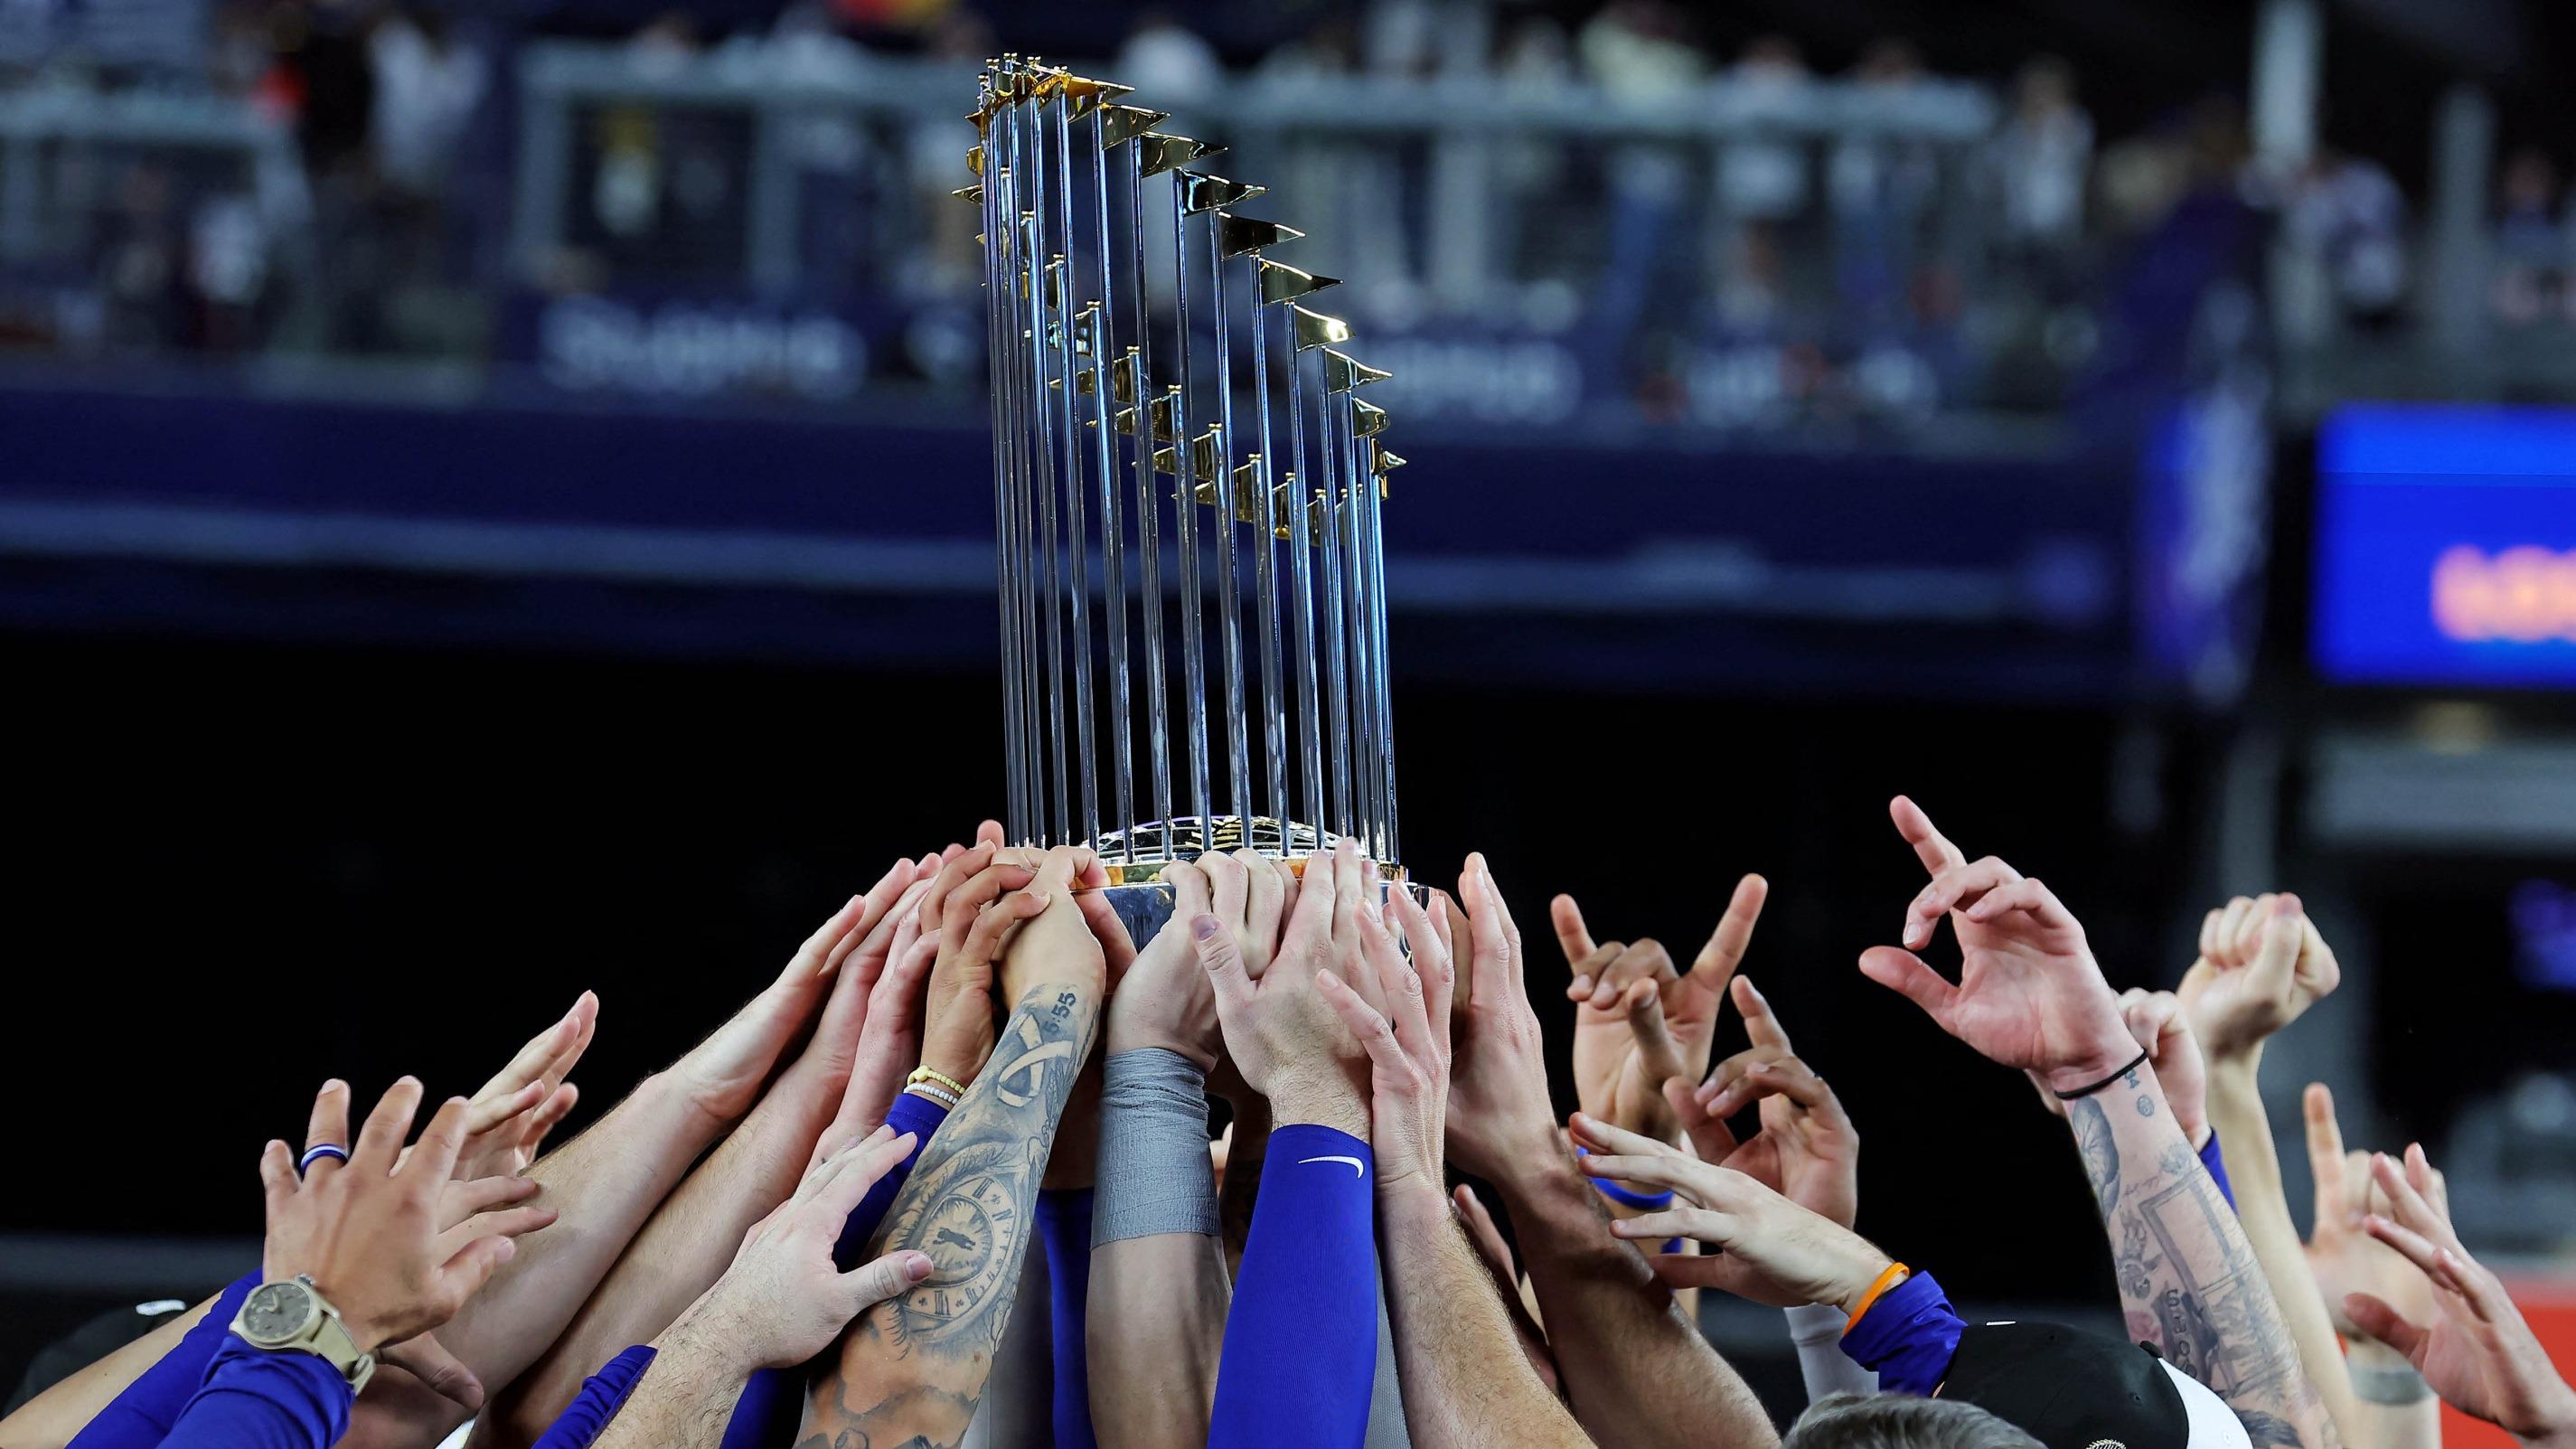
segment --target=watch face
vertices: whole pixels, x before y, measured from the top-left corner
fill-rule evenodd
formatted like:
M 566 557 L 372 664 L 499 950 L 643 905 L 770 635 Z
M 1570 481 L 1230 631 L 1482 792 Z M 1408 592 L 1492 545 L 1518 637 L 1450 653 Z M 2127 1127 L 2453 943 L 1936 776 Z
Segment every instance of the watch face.
M 256 1342 L 281 1342 L 294 1336 L 304 1328 L 312 1313 L 312 1295 L 302 1284 L 290 1281 L 265 1284 L 253 1291 L 245 1301 L 240 1315 L 245 1335 Z

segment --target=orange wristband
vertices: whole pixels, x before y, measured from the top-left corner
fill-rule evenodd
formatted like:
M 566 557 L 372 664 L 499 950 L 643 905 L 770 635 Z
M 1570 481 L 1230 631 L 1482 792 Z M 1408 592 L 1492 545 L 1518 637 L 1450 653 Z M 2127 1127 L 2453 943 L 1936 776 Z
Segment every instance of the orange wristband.
M 1844 1333 L 1848 1334 L 1862 1319 L 1880 1297 L 1910 1276 L 1910 1269 L 1902 1263 L 1892 1261 L 1888 1268 L 1883 1271 L 1864 1294 L 1848 1319 Z

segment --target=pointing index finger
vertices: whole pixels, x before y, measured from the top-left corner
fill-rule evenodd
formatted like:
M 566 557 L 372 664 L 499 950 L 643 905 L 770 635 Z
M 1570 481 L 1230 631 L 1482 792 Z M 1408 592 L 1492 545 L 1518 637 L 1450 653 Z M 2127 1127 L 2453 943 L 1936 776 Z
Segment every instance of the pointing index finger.
M 1713 996 L 1724 991 L 1740 964 L 1767 896 L 1767 881 L 1758 874 L 1746 874 L 1736 884 L 1729 903 L 1708 940 L 1694 960 L 1689 979 Z
M 1550 914 L 1561 948 L 1570 967 L 1577 967 L 1594 954 L 1596 947 L 1577 902 L 1570 894 L 1558 894 L 1550 902 Z

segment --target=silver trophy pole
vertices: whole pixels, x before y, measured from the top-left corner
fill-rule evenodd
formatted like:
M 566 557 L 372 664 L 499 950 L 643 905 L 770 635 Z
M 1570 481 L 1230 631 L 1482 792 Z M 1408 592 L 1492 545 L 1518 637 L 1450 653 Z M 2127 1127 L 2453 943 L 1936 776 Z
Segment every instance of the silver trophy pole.
M 1053 102 L 1057 184 L 1054 193 L 1058 217 L 1057 238 L 1064 250 L 1050 255 L 1048 271 L 1057 374 L 1054 382 L 1060 402 L 1067 549 L 1067 597 L 1070 606 L 1075 723 L 1080 812 L 1078 833 L 1067 835 L 1069 841 L 1092 842 L 1101 834 L 1091 668 L 1093 637 L 1090 627 L 1088 561 L 1089 550 L 1083 453 L 1076 416 L 1075 317 L 1079 314 L 1071 258 L 1075 250 L 1070 132 L 1073 97 L 1059 84 Z
M 1247 732 L 1249 723 L 1242 652 L 1241 590 L 1236 550 L 1237 510 L 1232 452 L 1234 439 L 1232 370 L 1222 227 L 1219 217 L 1211 214 L 1206 222 L 1215 342 L 1217 398 L 1220 421 L 1217 435 L 1214 518 L 1219 546 L 1219 600 L 1221 655 L 1225 675 L 1230 807 L 1247 847 L 1253 844 L 1254 803 L 1251 797 Z M 1200 177 L 1181 183 L 1193 192 L 1186 210 L 1210 214 L 1221 203 L 1258 193 L 1258 188 L 1243 188 L 1228 196 L 1221 178 Z
M 1181 618 L 1187 744 L 1192 808 L 1202 849 L 1213 843 L 1215 831 L 1211 793 L 1203 616 L 1203 579 L 1196 527 L 1195 486 L 1195 439 L 1189 426 L 1190 334 L 1183 176 L 1175 175 L 1171 194 L 1176 326 L 1175 344 L 1177 381 L 1170 385 L 1176 536 L 1182 573 Z

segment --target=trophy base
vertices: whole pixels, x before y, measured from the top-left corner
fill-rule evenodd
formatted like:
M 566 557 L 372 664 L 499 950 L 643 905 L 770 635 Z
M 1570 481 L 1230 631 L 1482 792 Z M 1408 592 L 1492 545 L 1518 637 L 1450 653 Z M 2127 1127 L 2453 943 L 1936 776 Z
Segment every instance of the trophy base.
M 1217 816 L 1206 819 L 1184 817 L 1108 831 L 1089 843 L 1115 886 L 1155 881 L 1170 864 L 1192 861 L 1211 850 L 1229 852 L 1248 847 L 1260 854 L 1283 858 L 1301 875 L 1305 859 L 1316 850 L 1333 848 L 1343 837 L 1299 822 L 1284 822 L 1268 817 Z M 1376 860 L 1379 875 L 1388 880 L 1404 879 L 1404 869 L 1394 861 Z
M 1140 949 L 1171 920 L 1175 907 L 1173 888 L 1161 880 L 1163 871 L 1174 864 L 1192 861 L 1211 850 L 1229 852 L 1248 846 L 1260 854 L 1282 858 L 1301 875 L 1307 858 L 1314 850 L 1335 846 L 1341 837 L 1298 822 L 1282 822 L 1272 818 L 1220 816 L 1203 821 L 1195 817 L 1139 824 L 1128 829 L 1105 832 L 1090 844 L 1111 882 L 1099 890 Z M 1381 882 L 1389 889 L 1402 885 L 1427 902 L 1427 895 L 1417 887 L 1406 885 L 1404 868 L 1394 861 L 1371 861 Z

